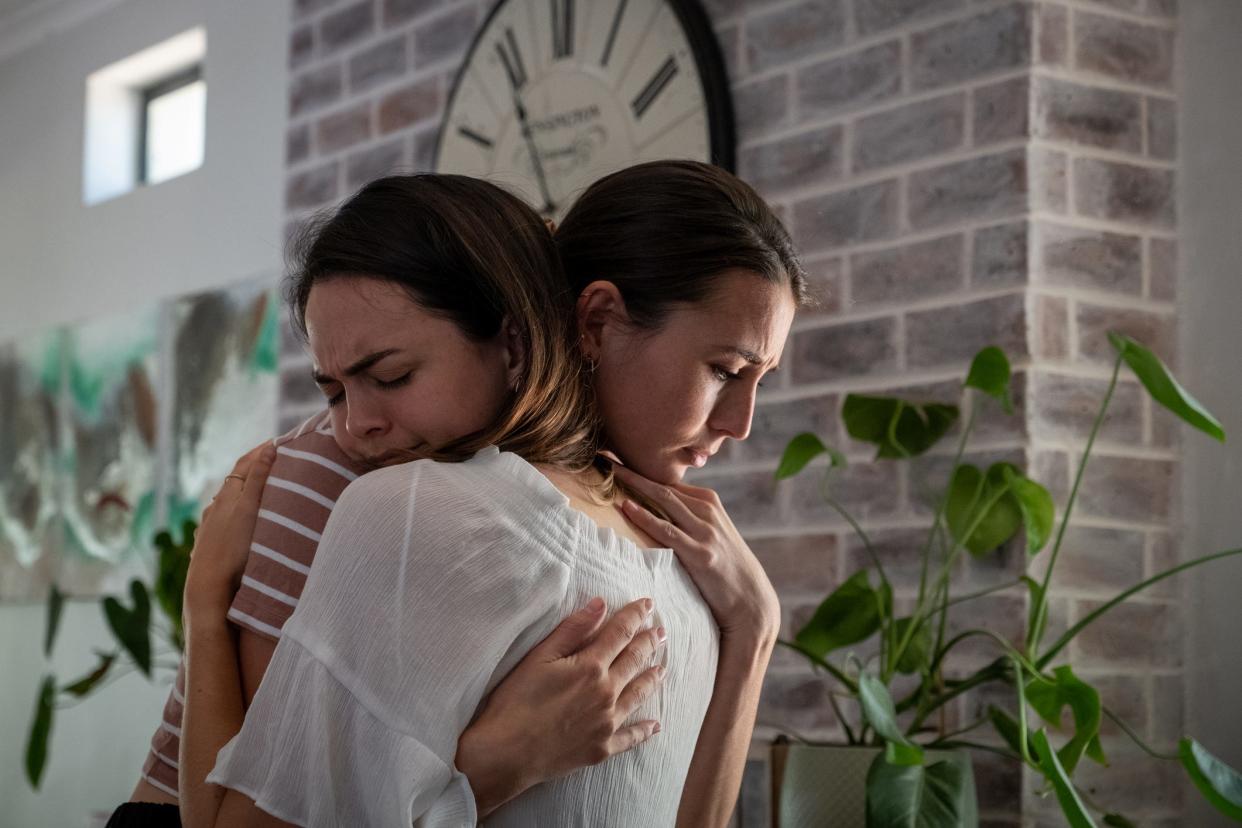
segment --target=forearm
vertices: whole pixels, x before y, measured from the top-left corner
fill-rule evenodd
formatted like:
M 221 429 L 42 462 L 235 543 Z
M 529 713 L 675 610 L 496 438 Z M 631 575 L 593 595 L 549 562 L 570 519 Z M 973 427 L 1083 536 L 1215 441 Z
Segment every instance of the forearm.
M 186 685 L 179 760 L 181 819 L 186 828 L 208 828 L 214 825 L 226 789 L 205 782 L 214 765 L 217 753 L 241 728 L 244 717 L 244 709 L 236 643 L 224 615 L 211 613 L 206 620 L 187 620 Z
M 704 828 L 727 825 L 731 817 L 739 790 L 752 737 L 764 675 L 775 643 L 775 635 L 723 638 L 713 695 L 701 729 L 680 802 L 677 819 L 677 828 Z

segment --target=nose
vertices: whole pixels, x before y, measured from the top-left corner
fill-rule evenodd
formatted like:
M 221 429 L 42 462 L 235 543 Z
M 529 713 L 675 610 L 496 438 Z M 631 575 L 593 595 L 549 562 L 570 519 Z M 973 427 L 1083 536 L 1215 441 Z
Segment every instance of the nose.
M 709 426 L 714 430 L 722 432 L 738 441 L 744 440 L 750 435 L 757 389 L 757 384 L 746 384 L 743 388 L 739 382 L 729 388 L 730 393 L 726 393 L 719 398 L 709 421 Z
M 347 398 L 346 430 L 351 437 L 358 440 L 372 439 L 383 436 L 390 430 L 391 424 L 381 408 L 360 395 L 354 398 Z

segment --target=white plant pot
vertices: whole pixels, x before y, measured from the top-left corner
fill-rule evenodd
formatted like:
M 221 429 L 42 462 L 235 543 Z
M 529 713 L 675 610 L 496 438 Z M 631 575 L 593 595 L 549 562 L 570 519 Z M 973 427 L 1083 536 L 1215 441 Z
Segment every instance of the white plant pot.
M 771 754 L 773 828 L 866 828 L 866 779 L 872 763 L 881 752 L 879 748 L 778 743 L 773 745 Z M 926 759 L 928 764 L 946 760 L 963 764 L 967 780 L 962 799 L 974 805 L 976 798 L 970 757 L 965 751 L 928 751 Z M 963 822 L 963 828 L 977 828 L 977 817 Z M 978 808 L 970 807 L 972 814 Z

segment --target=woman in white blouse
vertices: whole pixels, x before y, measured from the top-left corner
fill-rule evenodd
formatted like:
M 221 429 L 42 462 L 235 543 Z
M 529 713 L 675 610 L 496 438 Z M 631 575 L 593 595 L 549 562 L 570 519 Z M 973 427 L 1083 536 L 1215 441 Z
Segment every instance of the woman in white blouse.
M 222 752 L 212 779 L 232 789 L 220 809 L 219 824 L 263 823 L 262 809 L 297 824 L 472 824 L 473 800 L 453 765 L 457 739 L 499 679 L 563 616 L 596 594 L 617 605 L 645 593 L 655 598 L 655 620 L 667 633 L 662 686 L 638 714 L 660 722 L 663 733 L 641 749 L 528 790 L 492 814 L 495 825 L 658 825 L 720 811 L 722 777 L 730 806 L 778 616 L 771 588 L 710 492 L 678 483 L 686 467 L 703 465 L 725 439 L 746 437 L 759 376 L 776 365 L 804 286 L 784 232 L 748 187 L 697 165 L 664 166 L 635 199 L 633 181 L 604 179 L 567 218 L 556 240 L 571 264 L 579 250 L 601 248 L 603 279 L 576 286 L 576 317 L 534 282 L 553 283 L 539 259 L 549 240 L 492 194 L 473 204 L 463 225 L 443 203 L 419 217 L 396 197 L 347 206 L 319 234 L 320 266 L 308 268 L 300 301 L 318 371 L 346 431 L 371 444 L 378 463 L 392 462 L 398 446 L 458 463 L 422 461 L 384 468 L 352 484 L 334 510 L 305 592 L 240 734 Z M 199 564 L 186 595 L 191 637 L 187 721 L 199 695 L 209 703 L 227 689 L 228 649 L 212 636 L 213 591 L 228 591 L 220 567 Z M 395 278 L 372 246 L 353 261 L 338 252 L 378 226 L 373 212 L 341 234 L 368 207 L 389 207 L 423 233 L 424 255 L 400 262 L 428 279 L 420 286 Z M 249 501 L 235 480 L 202 528 L 210 562 L 235 557 Z M 616 495 L 609 475 L 593 463 L 598 434 L 627 465 L 663 484 L 621 472 L 625 485 L 656 500 L 667 521 Z M 441 259 L 458 257 L 460 279 L 447 301 L 433 295 L 446 270 L 424 251 L 437 248 Z M 592 234 L 610 212 L 633 225 L 634 237 L 614 236 L 615 250 Z M 604 415 L 600 433 L 578 371 L 584 357 Z M 653 257 L 668 278 L 653 289 L 650 268 Z M 715 190 L 716 214 L 693 197 Z M 697 232 L 688 217 L 709 219 Z

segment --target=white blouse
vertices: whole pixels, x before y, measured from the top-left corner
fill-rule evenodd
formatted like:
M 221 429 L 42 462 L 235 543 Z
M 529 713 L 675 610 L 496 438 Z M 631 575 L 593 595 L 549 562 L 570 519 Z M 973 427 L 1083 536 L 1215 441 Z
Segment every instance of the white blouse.
M 705 602 L 671 550 L 644 550 L 591 520 L 535 468 L 516 455 L 491 448 L 460 464 L 419 461 L 372 472 L 349 485 L 332 512 L 298 607 L 290 619 L 240 732 L 221 750 L 209 781 L 241 791 L 280 819 L 306 826 L 471 826 L 477 822 L 473 793 L 453 764 L 458 740 L 489 693 L 562 619 L 597 594 L 613 609 L 648 595 L 656 602 L 652 625 L 664 625 L 669 640 L 655 658 L 667 666 L 664 680 L 631 720 L 658 719 L 662 732 L 636 749 L 527 791 L 487 817 L 488 826 L 671 826 L 715 680 L 719 644 L 717 627 Z

